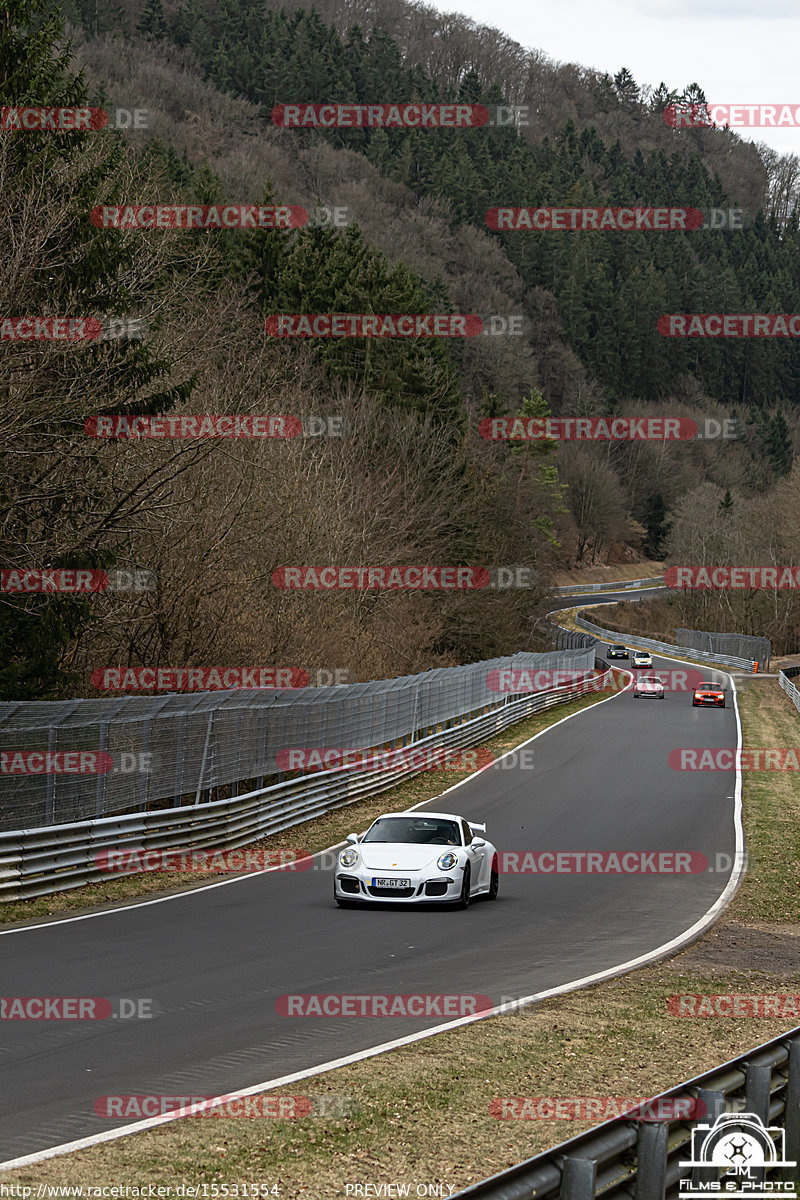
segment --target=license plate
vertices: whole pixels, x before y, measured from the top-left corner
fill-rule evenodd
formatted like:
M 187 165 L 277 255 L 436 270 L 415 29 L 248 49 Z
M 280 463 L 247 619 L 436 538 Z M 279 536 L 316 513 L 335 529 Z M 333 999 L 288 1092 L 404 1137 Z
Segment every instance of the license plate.
M 379 878 L 373 877 L 371 881 L 371 886 L 375 887 L 394 888 L 406 888 L 410 886 L 410 880 L 406 879 L 390 878 Z

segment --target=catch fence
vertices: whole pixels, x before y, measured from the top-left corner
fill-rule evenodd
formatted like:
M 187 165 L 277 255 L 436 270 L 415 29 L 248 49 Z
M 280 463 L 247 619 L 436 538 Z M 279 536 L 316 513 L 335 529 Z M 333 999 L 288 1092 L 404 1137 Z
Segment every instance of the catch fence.
M 0 830 L 20 830 L 209 801 L 261 789 L 267 779 L 284 779 L 277 756 L 286 748 L 329 747 L 365 750 L 405 745 L 507 703 L 509 698 L 490 689 L 489 674 L 497 668 L 590 672 L 594 664 L 593 639 L 582 647 L 545 653 L 527 653 L 387 680 L 298 690 L 246 690 L 40 702 L 5 702 L 0 705 Z M 58 768 L 67 765 L 92 768 L 66 773 Z M 91 756 L 68 760 L 54 756 Z
M 769 671 L 771 659 L 771 643 L 770 638 L 732 633 L 715 633 L 676 627 L 675 632 L 677 645 L 691 648 L 698 651 L 705 651 L 715 655 L 726 655 L 758 662 L 760 671 Z

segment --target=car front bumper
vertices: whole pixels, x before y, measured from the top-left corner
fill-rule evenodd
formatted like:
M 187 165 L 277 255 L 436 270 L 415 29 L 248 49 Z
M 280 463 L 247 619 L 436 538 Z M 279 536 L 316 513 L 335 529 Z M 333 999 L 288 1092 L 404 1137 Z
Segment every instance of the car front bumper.
M 334 879 L 335 897 L 358 903 L 438 903 L 460 900 L 463 873 L 460 867 L 433 875 L 429 871 L 423 872 L 404 871 L 392 876 L 410 880 L 407 888 L 383 888 L 379 886 L 380 876 L 365 872 L 353 872 L 337 866 Z

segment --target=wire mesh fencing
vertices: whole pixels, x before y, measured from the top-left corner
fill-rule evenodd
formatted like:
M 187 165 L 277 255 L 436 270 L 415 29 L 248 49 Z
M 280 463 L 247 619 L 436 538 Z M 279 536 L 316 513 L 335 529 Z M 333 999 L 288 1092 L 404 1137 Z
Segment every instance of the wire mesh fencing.
M 715 654 L 748 659 L 758 663 L 764 669 L 768 670 L 771 658 L 771 643 L 770 638 L 732 633 L 714 633 L 689 629 L 675 628 L 677 645 Z
M 0 704 L 0 830 L 24 829 L 105 817 L 115 814 L 224 798 L 264 786 L 264 779 L 284 778 L 278 755 L 289 748 L 330 747 L 363 750 L 407 744 L 463 718 L 510 700 L 491 685 L 499 668 L 529 669 L 541 676 L 549 670 L 591 673 L 595 659 L 592 647 L 578 648 L 542 653 L 526 653 L 393 679 L 328 687 L 269 690 L 240 689 L 229 691 L 40 702 L 7 702 Z

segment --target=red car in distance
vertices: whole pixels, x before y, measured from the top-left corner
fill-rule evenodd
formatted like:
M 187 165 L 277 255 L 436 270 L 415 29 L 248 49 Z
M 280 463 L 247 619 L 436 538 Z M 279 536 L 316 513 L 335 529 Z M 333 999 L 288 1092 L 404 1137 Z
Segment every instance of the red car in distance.
M 693 695 L 692 706 L 712 706 L 725 708 L 726 704 L 725 697 L 725 691 L 721 686 L 711 682 L 702 682 L 695 687 Z

